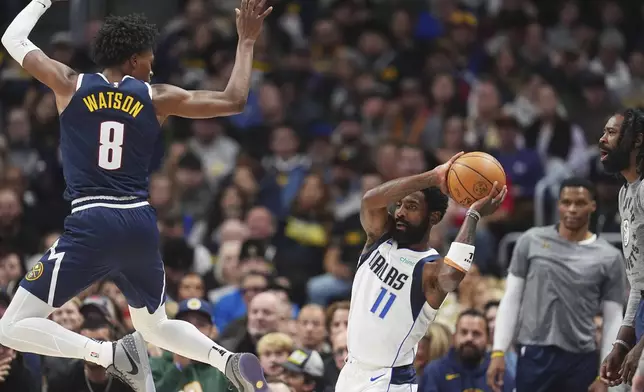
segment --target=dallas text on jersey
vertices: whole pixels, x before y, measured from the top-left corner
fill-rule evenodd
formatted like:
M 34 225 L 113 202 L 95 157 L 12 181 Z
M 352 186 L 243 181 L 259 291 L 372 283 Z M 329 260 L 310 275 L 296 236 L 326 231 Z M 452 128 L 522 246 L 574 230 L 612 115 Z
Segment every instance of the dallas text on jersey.
M 140 101 L 130 95 L 126 95 L 121 92 L 106 91 L 108 92 L 99 92 L 90 94 L 83 98 L 84 103 L 90 112 L 103 109 L 110 109 L 119 110 L 128 114 L 134 118 L 136 118 L 143 108 L 144 106 Z
M 409 278 L 408 275 L 400 272 L 393 266 L 387 263 L 384 256 L 383 257 L 377 250 L 368 262 L 369 267 L 377 276 L 385 284 L 396 290 L 400 290 Z

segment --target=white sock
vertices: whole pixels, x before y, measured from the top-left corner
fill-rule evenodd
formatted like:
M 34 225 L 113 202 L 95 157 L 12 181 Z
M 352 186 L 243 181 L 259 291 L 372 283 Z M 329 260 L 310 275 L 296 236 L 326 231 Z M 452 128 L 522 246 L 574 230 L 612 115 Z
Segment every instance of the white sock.
M 225 370 L 228 359 L 232 356 L 232 353 L 220 346 L 213 342 L 213 344 L 208 354 L 208 363 L 212 366 L 218 369 L 223 373 L 225 373 Z
M 136 309 L 130 307 L 130 313 L 134 326 L 143 336 L 146 341 L 158 347 L 196 361 L 209 364 L 224 373 L 226 364 L 232 353 L 224 349 L 198 330 L 195 326 L 185 321 L 167 319 L 165 309 L 162 305 L 154 314 L 149 314 L 146 308 Z
M 0 322 L 0 332 L 3 344 L 18 351 L 38 354 L 47 356 L 84 359 L 108 367 L 112 360 L 111 343 L 102 344 L 65 328 L 46 318 L 55 309 L 20 286 Z
M 89 339 L 84 347 L 85 351 L 83 359 L 89 362 L 92 362 L 106 368 L 113 363 L 113 346 L 112 342 L 104 342 L 96 341 L 92 339 Z

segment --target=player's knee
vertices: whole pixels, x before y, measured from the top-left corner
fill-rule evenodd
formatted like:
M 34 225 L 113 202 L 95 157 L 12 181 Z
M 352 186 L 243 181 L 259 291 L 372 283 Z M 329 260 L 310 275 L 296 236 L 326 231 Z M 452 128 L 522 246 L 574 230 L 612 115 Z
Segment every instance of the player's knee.
M 134 328 L 141 333 L 146 341 L 154 343 L 155 337 L 159 335 L 158 331 L 162 323 L 168 319 L 165 312 L 165 308 L 162 306 L 154 313 L 150 314 L 146 308 L 142 308 L 138 309 L 130 308 L 130 314 L 132 322 Z

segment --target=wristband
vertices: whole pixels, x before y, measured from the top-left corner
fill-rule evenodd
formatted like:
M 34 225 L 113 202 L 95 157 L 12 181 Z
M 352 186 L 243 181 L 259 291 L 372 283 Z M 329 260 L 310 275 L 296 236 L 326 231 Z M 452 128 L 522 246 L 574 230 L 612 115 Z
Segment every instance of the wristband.
M 628 351 L 630 351 L 632 348 L 628 343 L 622 340 L 618 339 L 613 343 L 613 346 L 618 345 L 620 345 L 624 347 Z
M 466 244 L 457 242 L 453 242 L 450 247 L 448 252 L 443 261 L 450 266 L 464 273 L 468 272 L 472 265 L 475 248 L 473 245 Z
M 467 210 L 466 215 L 467 216 L 469 216 L 476 220 L 477 222 L 480 221 L 481 217 L 480 213 L 479 212 L 471 208 Z
M 493 351 L 491 354 L 491 358 L 496 358 L 503 357 L 505 356 L 504 352 L 500 351 Z

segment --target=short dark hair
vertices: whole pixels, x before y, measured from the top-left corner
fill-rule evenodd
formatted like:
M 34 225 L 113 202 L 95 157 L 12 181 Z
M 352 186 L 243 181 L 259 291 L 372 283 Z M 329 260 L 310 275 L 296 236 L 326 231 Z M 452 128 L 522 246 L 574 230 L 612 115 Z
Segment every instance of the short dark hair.
M 496 307 L 497 309 L 500 305 L 500 302 L 496 300 L 490 300 L 492 301 L 488 301 L 484 306 L 484 313 L 486 313 L 490 310 L 489 309 Z
M 146 17 L 140 14 L 134 14 L 126 16 L 110 16 L 106 18 L 94 41 L 92 52 L 94 62 L 101 67 L 114 67 L 122 65 L 132 56 L 154 48 L 158 32 L 156 26 L 149 23 Z
M 448 205 L 449 198 L 437 187 L 430 187 L 422 190 L 423 195 L 424 195 L 427 207 L 429 213 L 437 211 L 441 213 L 441 219 L 445 215 Z
M 565 188 L 575 188 L 580 187 L 586 189 L 589 193 L 593 201 L 596 197 L 596 190 L 594 184 L 590 180 L 583 178 L 576 177 L 572 177 L 564 180 L 560 186 L 559 197 Z
M 457 318 L 456 323 L 457 326 L 461 319 L 462 318 L 466 316 L 469 316 L 477 318 L 481 318 L 484 322 L 485 330 L 487 335 L 489 336 L 490 334 L 489 327 L 487 321 L 484 314 L 480 311 L 476 309 L 472 308 L 468 308 L 460 313 Z
M 618 146 L 623 142 L 630 144 L 629 150 L 635 147 L 638 134 L 644 134 L 644 109 L 637 107 L 639 108 L 629 108 L 620 113 L 624 117 L 618 140 Z M 640 146 L 637 152 L 636 161 L 637 170 L 640 177 L 644 176 L 644 141 Z
M 88 317 L 84 319 L 84 320 L 81 326 L 80 330 L 89 330 L 93 331 L 105 328 L 109 330 L 110 334 L 110 340 L 113 340 L 116 336 L 116 330 L 114 326 L 104 318 L 100 317 Z

